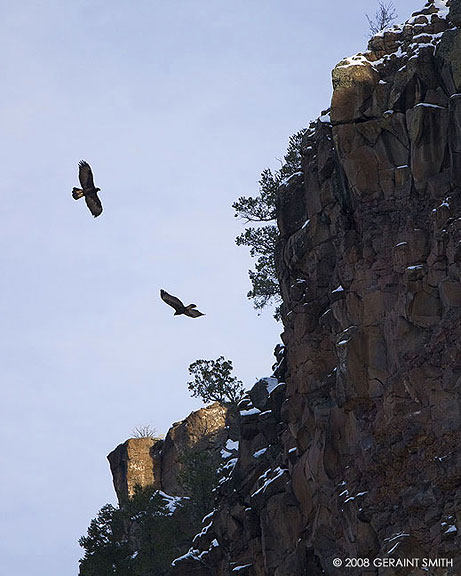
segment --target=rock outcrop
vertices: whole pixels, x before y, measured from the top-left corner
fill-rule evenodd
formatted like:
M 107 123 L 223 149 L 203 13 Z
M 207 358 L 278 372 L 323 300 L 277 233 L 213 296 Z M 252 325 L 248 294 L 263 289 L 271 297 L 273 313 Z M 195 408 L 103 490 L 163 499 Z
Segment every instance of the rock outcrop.
M 218 403 L 214 403 L 209 406 L 193 412 L 182 421 L 173 424 L 164 439 L 142 438 L 131 438 L 121 444 L 108 455 L 115 490 L 120 504 L 125 503 L 128 498 L 133 496 L 136 486 L 143 488 L 151 486 L 172 496 L 184 496 L 185 492 L 180 480 L 182 471 L 185 465 L 184 460 L 191 456 L 205 452 L 219 452 L 226 442 L 228 433 L 226 427 L 227 409 Z
M 184 420 L 173 425 L 168 432 L 162 451 L 162 467 L 161 482 L 163 490 L 169 494 L 181 496 L 185 494 L 179 479 L 184 465 L 183 461 L 184 455 L 191 455 L 203 452 L 220 451 L 227 440 L 226 420 L 227 416 L 227 409 L 218 403 L 214 403 L 210 405 L 192 413 Z
M 160 453 L 163 443 L 163 439 L 147 438 L 130 438 L 120 445 L 107 456 L 110 466 L 115 490 L 119 503 L 123 503 L 134 495 L 136 486 L 144 487 L 149 486 L 153 486 L 157 489 L 161 489 L 161 466 Z
M 461 319 L 461 0 L 432 0 L 402 26 L 396 26 L 371 39 L 366 53 L 343 60 L 334 70 L 331 110 L 310 126 L 303 140 L 303 169 L 280 186 L 277 203 L 280 240 L 277 250 L 277 265 L 282 293 L 284 360 L 279 359 L 279 386 L 259 385 L 240 405 L 240 443 L 230 447 L 227 472 L 218 489 L 217 507 L 187 555 L 175 562 L 173 575 L 305 576 L 382 574 L 388 576 L 407 574 L 457 575 L 461 573 L 461 456 L 460 447 Z M 360 558 L 361 563 L 338 569 L 333 559 Z M 423 558 L 440 561 L 429 569 L 423 565 Z M 418 559 L 411 567 L 400 565 L 397 560 Z

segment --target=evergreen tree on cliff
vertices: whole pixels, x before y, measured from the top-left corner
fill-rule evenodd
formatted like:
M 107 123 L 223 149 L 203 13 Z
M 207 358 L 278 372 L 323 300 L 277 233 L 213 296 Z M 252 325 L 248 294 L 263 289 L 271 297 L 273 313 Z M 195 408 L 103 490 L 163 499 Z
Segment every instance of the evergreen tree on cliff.
M 87 536 L 81 537 L 79 541 L 80 546 L 86 551 L 80 562 L 79 576 L 132 576 L 133 572 L 131 568 L 130 559 L 131 553 L 127 543 L 124 538 L 124 521 L 123 512 L 107 503 L 99 512 L 96 518 L 92 520 L 88 529 Z
M 302 129 L 290 137 L 287 151 L 280 169 L 273 171 L 268 168 L 262 172 L 259 182 L 259 195 L 255 197 L 240 197 L 232 206 L 235 211 L 235 217 L 241 218 L 245 224 L 256 224 L 246 228 L 244 232 L 236 238 L 237 245 L 249 246 L 251 257 L 256 259 L 254 270 L 248 271 L 252 287 L 247 296 L 253 303 L 255 309 L 260 310 L 269 305 L 276 305 L 275 318 L 279 318 L 280 290 L 275 267 L 275 248 L 278 238 L 278 230 L 275 223 L 276 217 L 276 196 L 279 186 L 288 178 L 297 172 L 301 171 L 301 142 L 306 129 Z
M 189 374 L 194 377 L 193 381 L 188 382 L 188 388 L 192 396 L 201 398 L 205 404 L 212 402 L 217 402 L 224 404 L 236 405 L 242 397 L 244 390 L 242 382 L 232 375 L 233 368 L 232 361 L 225 359 L 222 355 L 216 360 L 205 360 L 201 359 L 196 361 L 189 366 Z

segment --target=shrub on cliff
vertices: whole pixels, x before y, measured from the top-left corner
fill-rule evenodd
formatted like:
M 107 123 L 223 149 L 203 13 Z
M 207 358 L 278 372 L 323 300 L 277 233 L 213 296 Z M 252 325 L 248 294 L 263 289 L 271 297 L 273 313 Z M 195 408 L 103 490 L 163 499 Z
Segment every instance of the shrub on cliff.
M 384 29 L 390 26 L 397 16 L 396 10 L 392 2 L 385 3 L 379 0 L 379 6 L 375 13 L 374 17 L 371 17 L 366 14 L 366 17 L 368 21 L 370 34 L 369 33 L 370 38 L 382 31 Z
M 255 197 L 240 197 L 232 206 L 235 211 L 234 216 L 244 220 L 245 225 L 251 222 L 258 225 L 249 227 L 235 239 L 238 246 L 249 246 L 251 258 L 256 258 L 254 270 L 248 271 L 252 287 L 247 296 L 253 303 L 255 309 L 260 310 L 267 306 L 272 304 L 276 306 L 275 318 L 279 317 L 278 309 L 281 300 L 280 295 L 280 290 L 275 267 L 275 248 L 278 238 L 278 230 L 275 224 L 276 216 L 276 195 L 281 182 L 301 170 L 301 144 L 305 129 L 299 131 L 290 137 L 287 152 L 284 158 L 280 169 L 273 171 L 268 168 L 262 172 L 259 182 L 259 195 Z
M 225 359 L 222 355 L 216 360 L 205 360 L 201 359 L 196 361 L 189 366 L 189 374 L 194 377 L 193 381 L 188 382 L 188 388 L 192 396 L 201 398 L 204 403 L 217 402 L 224 404 L 236 405 L 242 397 L 244 390 L 242 382 L 235 377 L 231 375 L 233 368 L 232 361 Z
M 135 428 L 132 432 L 132 436 L 139 439 L 144 438 L 155 439 L 153 440 L 163 439 L 163 435 L 158 434 L 157 430 L 153 427 L 148 424 L 146 425 L 142 425 Z

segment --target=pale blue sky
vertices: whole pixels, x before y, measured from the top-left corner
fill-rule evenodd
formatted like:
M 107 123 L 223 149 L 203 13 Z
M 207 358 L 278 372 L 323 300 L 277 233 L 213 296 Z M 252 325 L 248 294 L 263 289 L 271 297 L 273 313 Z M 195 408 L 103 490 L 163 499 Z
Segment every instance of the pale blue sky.
M 1 469 L 2 523 L 0 527 L 0 573 L 10 576 L 76 575 L 81 551 L 76 542 L 103 504 L 115 501 L 106 455 L 137 426 L 150 423 L 161 433 L 201 404 L 190 398 L 186 387 L 188 364 L 199 358 L 215 358 L 222 354 L 233 360 L 237 375 L 250 387 L 257 378 L 269 374 L 280 329 L 268 312 L 258 317 L 246 297 L 250 260 L 245 249 L 233 244 L 242 224 L 234 219 L 231 204 L 239 196 L 256 194 L 260 172 L 266 167 L 278 168 L 289 136 L 328 107 L 331 94 L 330 70 L 339 59 L 366 48 L 366 12 L 373 12 L 376 5 L 368 0 L 317 2 L 294 0 L 137 0 L 1 1 L 0 50 L 2 54 L 0 104 L 2 176 L 0 180 L 1 295 L 2 437 Z M 94 221 L 82 201 L 75 203 L 69 193 L 77 183 L 77 163 L 81 158 L 91 162 L 105 209 L 103 215 Z M 197 320 L 174 316 L 157 296 L 161 287 L 200 307 L 207 315 Z M 394 0 L 402 21 L 424 3 L 416 0 Z

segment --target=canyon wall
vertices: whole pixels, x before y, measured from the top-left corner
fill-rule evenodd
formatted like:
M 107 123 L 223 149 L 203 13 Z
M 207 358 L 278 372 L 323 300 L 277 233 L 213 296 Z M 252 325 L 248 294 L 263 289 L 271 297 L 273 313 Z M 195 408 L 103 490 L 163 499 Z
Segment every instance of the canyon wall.
M 334 70 L 331 108 L 309 127 L 303 140 L 303 169 L 284 182 L 278 193 L 277 208 L 280 237 L 276 257 L 283 299 L 282 307 L 284 359 L 278 382 L 266 380 L 240 404 L 240 435 L 218 489 L 217 506 L 187 554 L 174 563 L 173 575 L 308 576 L 333 575 L 461 574 L 461 455 L 460 450 L 461 310 L 461 0 L 432 0 L 403 25 L 384 31 L 370 40 L 367 52 L 341 61 Z M 392 567 L 381 568 L 372 561 L 413 558 L 449 559 L 448 565 L 432 569 Z M 368 558 L 370 566 L 336 568 L 334 558 Z

